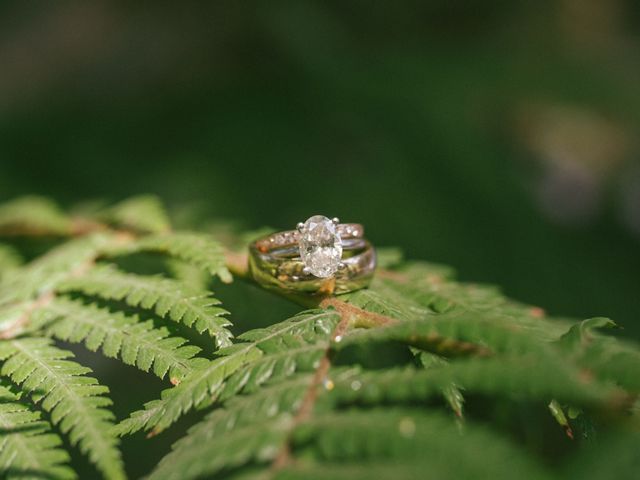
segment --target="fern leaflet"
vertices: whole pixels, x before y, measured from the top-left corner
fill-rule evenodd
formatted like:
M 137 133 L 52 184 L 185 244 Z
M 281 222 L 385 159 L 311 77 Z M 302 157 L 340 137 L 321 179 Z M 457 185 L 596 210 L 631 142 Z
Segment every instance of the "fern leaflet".
M 304 460 L 305 451 L 313 450 L 317 452 L 318 463 L 303 460 L 279 474 L 276 478 L 333 478 L 325 475 L 335 473 L 338 478 L 348 478 L 339 472 L 339 467 L 346 465 L 346 473 L 351 473 L 349 467 L 359 469 L 359 477 L 378 478 L 378 468 L 381 463 L 389 473 L 394 465 L 410 464 L 422 466 L 436 478 L 473 478 L 512 479 L 516 471 L 519 478 L 534 479 L 549 479 L 549 472 L 534 463 L 531 458 L 509 444 L 497 435 L 478 425 L 467 423 L 464 428 L 464 445 L 460 441 L 460 432 L 450 420 L 439 415 L 418 410 L 407 409 L 399 410 L 379 408 L 365 411 L 350 410 L 319 414 L 298 429 L 293 438 L 293 447 Z M 404 474 L 415 473 L 417 469 L 410 469 Z
M 150 480 L 211 478 L 242 479 L 324 479 L 419 478 L 427 473 L 436 478 L 547 478 L 552 475 L 587 479 L 611 472 L 624 479 L 627 472 L 608 467 L 615 464 L 634 472 L 635 435 L 620 430 L 640 428 L 640 354 L 635 344 L 605 335 L 600 329 L 615 326 L 609 319 L 597 318 L 579 322 L 547 318 L 541 309 L 509 300 L 494 287 L 456 282 L 450 268 L 421 262 L 405 262 L 397 249 L 378 249 L 379 265 L 370 287 L 337 297 L 282 296 L 313 310 L 282 315 L 288 319 L 264 328 L 249 329 L 234 339 L 224 310 L 208 288 L 215 278 L 230 282 L 229 267 L 238 278 L 252 282 L 244 251 L 257 232 L 235 235 L 229 225 L 212 226 L 207 233 L 173 231 L 166 211 L 154 196 L 139 196 L 106 208 L 93 206 L 68 215 L 44 198 L 24 198 L 0 207 L 0 235 L 41 237 L 61 243 L 25 265 L 19 255 L 31 256 L 31 249 L 12 238 L 12 247 L 0 246 L 0 375 L 8 383 L 0 385 L 0 467 L 2 478 L 75 478 L 63 439 L 78 447 L 107 479 L 125 478 L 117 436 L 144 430 L 156 435 L 196 408 L 209 410 L 150 472 Z M 115 424 L 107 388 L 88 375 L 89 369 L 75 362 L 55 341 L 77 343 L 173 383 L 155 399 Z M 536 446 L 524 438 L 532 433 L 550 443 L 544 447 L 560 453 L 577 449 L 576 461 L 540 462 Z M 232 302 L 249 304 L 267 293 L 231 287 L 219 289 Z M 218 348 L 201 350 L 174 333 L 179 330 L 195 342 L 215 340 Z M 597 429 L 603 443 L 593 452 L 583 448 Z M 240 306 L 236 314 L 249 326 L 254 313 Z M 126 368 L 110 378 L 116 384 L 126 382 Z M 569 434 L 571 439 L 549 418 L 549 412 Z M 456 415 L 443 415 L 447 404 Z M 528 414 L 516 419 L 514 412 L 523 410 Z
M 257 376 L 262 382 L 271 376 L 276 368 L 292 371 L 300 358 L 313 359 L 317 360 L 322 351 L 328 344 L 329 336 L 340 318 L 335 312 L 317 311 L 307 311 L 287 320 L 264 329 L 252 330 L 238 337 L 240 342 L 219 351 L 219 357 L 187 377 L 176 387 L 163 391 L 161 399 L 147 403 L 144 411 L 134 412 L 131 417 L 122 422 L 116 430 L 120 434 L 131 433 L 144 428 L 159 431 L 168 427 L 182 415 L 193 408 L 209 402 L 222 392 L 228 380 L 237 372 L 246 367 L 251 367 L 242 375 L 236 376 L 229 389 L 238 389 Z
M 0 233 L 12 235 L 42 234 L 49 235 L 68 235 L 72 229 L 72 221 L 55 203 L 46 198 L 35 196 L 25 196 L 6 203 L 0 206 Z
M 0 358 L 4 360 L 0 375 L 9 378 L 24 391 L 30 393 L 34 401 L 51 414 L 51 421 L 58 426 L 63 433 L 68 434 L 72 444 L 78 444 L 80 448 L 108 479 L 125 479 L 121 456 L 117 446 L 117 440 L 110 432 L 113 416 L 107 408 L 112 402 L 104 395 L 109 389 L 98 384 L 95 379 L 85 376 L 89 369 L 69 360 L 71 353 L 54 347 L 49 339 L 37 338 L 8 340 L 0 343 Z
M 75 479 L 76 475 L 68 466 L 69 456 L 62 447 L 62 442 L 59 436 L 51 431 L 51 427 L 49 423 L 41 419 L 39 412 L 32 411 L 28 405 L 19 401 L 19 397 L 4 385 L 0 385 L 0 427 L 2 434 L 0 441 L 0 474 L 7 479 L 39 478 L 45 471 L 49 478 L 56 480 Z
M 113 255 L 120 255 L 146 251 L 166 254 L 194 265 L 208 272 L 213 276 L 218 276 L 223 281 L 229 283 L 232 279 L 225 263 L 224 252 L 220 244 L 208 235 L 194 232 L 177 232 L 173 233 L 159 234 L 145 236 L 121 246 L 105 249 L 105 253 Z
M 166 212 L 159 199 L 152 195 L 141 195 L 135 197 L 129 198 L 98 213 L 97 218 L 117 227 L 132 230 L 137 232 L 162 233 L 170 230 L 170 222 Z
M 192 372 L 204 359 L 192 358 L 201 350 L 198 346 L 184 345 L 186 340 L 176 336 L 171 336 L 167 328 L 154 328 L 152 320 L 142 321 L 136 316 L 128 316 L 121 313 L 113 313 L 103 308 L 85 305 L 78 301 L 59 298 L 39 310 L 33 320 L 45 327 L 48 334 L 58 339 L 75 343 L 83 342 L 89 350 L 96 351 L 100 348 L 106 357 L 119 358 L 126 364 L 135 366 L 143 371 L 151 371 L 161 379 L 168 373 L 172 383 L 177 384 L 186 375 Z
M 217 305 L 221 303 L 211 296 L 208 292 L 190 288 L 183 283 L 173 279 L 158 277 L 152 277 L 125 273 L 109 266 L 95 267 L 81 276 L 70 278 L 60 283 L 57 287 L 60 292 L 77 291 L 107 299 L 123 301 L 132 306 L 147 309 L 152 309 L 159 315 L 195 328 L 200 334 L 204 331 L 215 337 L 218 346 L 229 346 L 232 333 L 226 328 L 232 324 L 222 316 L 229 313 Z

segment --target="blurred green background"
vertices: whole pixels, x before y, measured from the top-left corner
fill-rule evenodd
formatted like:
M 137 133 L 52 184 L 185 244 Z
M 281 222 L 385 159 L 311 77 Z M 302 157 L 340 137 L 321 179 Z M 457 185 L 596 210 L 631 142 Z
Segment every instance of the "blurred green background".
M 546 308 L 550 313 L 583 317 L 607 315 L 624 324 L 626 334 L 640 338 L 640 149 L 640 2 L 629 0 L 498 1 L 294 1 L 258 2 L 36 2 L 0 2 L 0 201 L 27 193 L 50 195 L 65 205 L 88 199 L 118 200 L 134 193 L 158 193 L 176 213 L 191 211 L 191 220 L 223 217 L 250 229 L 264 225 L 286 228 L 316 212 L 366 224 L 369 237 L 379 245 L 399 245 L 409 257 L 452 264 L 464 280 L 497 283 L 512 297 Z

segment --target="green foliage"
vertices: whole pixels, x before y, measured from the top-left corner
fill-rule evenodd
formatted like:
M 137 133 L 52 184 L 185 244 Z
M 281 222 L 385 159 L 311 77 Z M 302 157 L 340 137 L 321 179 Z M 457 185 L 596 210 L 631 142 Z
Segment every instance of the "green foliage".
M 159 199 L 150 195 L 144 195 L 127 199 L 100 213 L 98 218 L 116 227 L 124 229 L 128 229 L 139 232 L 158 233 L 166 232 L 170 230 L 170 221 Z
M 220 395 L 233 395 L 242 390 L 255 388 L 273 377 L 286 376 L 301 368 L 309 368 L 318 361 L 328 345 L 329 337 L 339 318 L 334 312 L 310 311 L 301 314 L 265 329 L 251 330 L 238 337 L 239 342 L 231 346 L 218 351 L 219 357 L 191 374 L 176 387 L 164 391 L 161 399 L 147 404 L 144 411 L 134 412 L 131 418 L 124 421 L 118 430 L 121 434 L 134 432 L 143 428 L 161 430 L 169 426 L 181 416 L 192 408 L 216 399 Z
M 313 380 L 313 374 L 291 375 L 274 385 L 268 385 L 251 395 L 239 395 L 229 400 L 224 408 L 215 409 L 189 431 L 187 435 L 176 443 L 172 452 L 164 458 L 151 475 L 152 479 L 187 478 L 195 478 L 216 473 L 222 470 L 240 466 L 252 461 L 259 461 L 267 463 L 273 460 L 287 440 L 287 433 L 291 428 L 293 419 L 290 414 L 303 399 Z M 208 455 L 212 451 L 220 451 L 220 455 Z
M 135 366 L 145 372 L 151 371 L 162 379 L 168 372 L 173 384 L 177 383 L 203 359 L 192 359 L 200 351 L 199 347 L 188 345 L 186 340 L 171 334 L 166 327 L 154 328 L 152 320 L 143 321 L 137 316 L 129 316 L 119 312 L 113 313 L 103 308 L 85 305 L 77 301 L 61 298 L 40 309 L 34 317 L 34 321 L 46 324 L 45 333 L 64 341 L 75 343 L 83 342 L 91 352 L 100 349 L 106 357 L 120 358 L 125 364 Z
M 19 401 L 19 397 L 6 386 L 0 384 L 0 427 L 2 431 L 2 438 L 0 442 L 0 463 L 4 472 L 3 478 L 13 479 L 36 478 L 41 477 L 44 472 L 53 478 L 68 479 L 76 478 L 75 473 L 68 466 L 69 456 L 65 450 L 61 448 L 62 441 L 59 436 L 52 431 L 50 423 L 41 419 L 41 413 L 32 411 L 28 404 Z
M 0 244 L 0 279 L 4 276 L 9 272 L 22 264 L 22 260 L 20 256 L 16 250 L 9 246 Z
M 72 452 L 82 452 L 105 479 L 126 477 L 118 439 L 143 430 L 157 436 L 178 421 L 194 423 L 148 474 L 150 479 L 243 478 L 421 478 L 426 471 L 438 478 L 521 478 L 606 478 L 609 471 L 621 477 L 635 467 L 633 445 L 637 442 L 640 351 L 636 345 L 607 335 L 601 329 L 615 325 L 610 320 L 599 318 L 576 322 L 545 317 L 543 310 L 509 300 L 493 287 L 456 283 L 450 268 L 419 262 L 406 262 L 396 249 L 383 250 L 379 270 L 369 289 L 329 299 L 315 299 L 316 306 L 266 326 L 258 321 L 264 307 L 249 304 L 254 320 L 242 318 L 243 330 L 232 326 L 219 300 L 208 289 L 212 280 L 231 281 L 228 265 L 239 279 L 252 283 L 237 256 L 245 235 L 225 236 L 229 251 L 212 234 L 172 231 L 167 215 L 154 197 L 139 197 L 81 216 L 67 216 L 43 199 L 18 200 L 0 209 L 0 231 L 15 236 L 69 236 L 46 253 L 23 265 L 19 248 L 0 248 L 0 389 L 0 469 L 4 478 L 76 478 Z M 75 343 L 164 380 L 161 395 L 114 418 L 109 390 L 87 374 L 91 371 L 58 343 Z M 544 438 L 556 454 L 552 462 L 530 438 Z M 194 410 L 208 410 L 200 421 L 185 415 Z M 222 288 L 220 298 L 239 287 Z
M 131 306 L 154 310 L 157 315 L 193 327 L 200 333 L 206 331 L 216 338 L 218 346 L 226 346 L 230 344 L 231 332 L 226 328 L 232 324 L 222 316 L 228 312 L 217 306 L 220 302 L 210 296 L 209 292 L 190 288 L 182 282 L 167 278 L 144 276 L 124 273 L 108 266 L 95 268 L 81 277 L 74 277 L 58 284 L 58 291 L 80 291 L 89 295 L 101 297 L 105 299 L 123 301 Z
M 332 475 L 319 469 L 327 467 L 340 478 L 347 478 L 350 468 L 360 468 L 360 473 L 356 477 L 379 478 L 375 472 L 380 465 L 388 474 L 389 478 L 395 478 L 393 465 L 409 464 L 408 470 L 399 470 L 400 478 L 421 478 L 420 471 L 427 471 L 435 478 L 513 479 L 516 472 L 518 478 L 535 479 L 548 478 L 545 470 L 503 438 L 477 425 L 464 427 L 464 442 L 461 442 L 461 433 L 452 421 L 440 415 L 410 408 L 402 409 L 375 408 L 367 411 L 350 410 L 321 414 L 298 430 L 294 436 L 292 443 L 302 448 L 315 450 L 320 461 L 306 462 L 291 468 L 292 475 L 284 474 L 283 478 L 301 478 L 308 475 L 319 478 L 336 478 Z M 372 464 L 362 469 L 362 463 L 372 460 Z M 346 472 L 340 473 L 340 467 L 346 463 Z
M 59 426 L 61 432 L 68 435 L 71 444 L 78 444 L 81 451 L 87 454 L 105 476 L 116 479 L 125 478 L 121 457 L 115 439 L 109 433 L 113 416 L 107 408 L 112 402 L 104 395 L 109 391 L 106 387 L 99 385 L 96 379 L 84 375 L 91 370 L 68 359 L 74 354 L 54 347 L 48 339 L 37 338 L 7 340 L 0 345 L 0 357 L 4 362 L 0 374 L 20 386 L 21 390 L 30 394 L 34 402 L 50 414 L 51 422 Z
M 231 276 L 224 263 L 224 253 L 220 244 L 212 239 L 207 235 L 190 232 L 181 232 L 179 233 L 151 235 L 142 237 L 121 246 L 115 246 L 112 252 L 114 254 L 127 254 L 145 251 L 163 253 L 175 257 L 209 272 L 213 276 L 218 276 L 225 282 L 231 282 Z
M 0 206 L 0 231 L 7 235 L 17 235 L 31 233 L 50 235 L 66 235 L 70 233 L 73 227 L 71 219 L 53 202 L 45 198 L 34 196 L 28 196 L 19 198 Z

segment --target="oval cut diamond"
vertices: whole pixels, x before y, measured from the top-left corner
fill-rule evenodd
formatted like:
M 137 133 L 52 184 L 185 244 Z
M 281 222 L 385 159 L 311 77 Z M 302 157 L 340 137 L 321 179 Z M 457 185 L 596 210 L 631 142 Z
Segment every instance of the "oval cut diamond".
M 327 217 L 320 215 L 315 215 L 306 220 L 299 232 L 299 241 L 298 241 L 300 256 L 309 272 L 318 277 L 325 278 L 330 277 L 338 270 L 342 256 L 342 241 L 335 224 Z

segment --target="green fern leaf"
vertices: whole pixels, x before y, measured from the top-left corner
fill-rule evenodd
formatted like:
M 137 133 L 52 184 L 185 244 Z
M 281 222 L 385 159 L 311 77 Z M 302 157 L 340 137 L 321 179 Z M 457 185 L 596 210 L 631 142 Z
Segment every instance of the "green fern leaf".
M 125 200 L 113 206 L 98 214 L 97 218 L 105 221 L 110 224 L 120 228 L 132 230 L 138 232 L 161 233 L 170 231 L 170 222 L 167 214 L 161 202 L 156 196 L 150 195 L 139 195 Z
M 46 333 L 58 339 L 75 343 L 83 342 L 89 350 L 94 351 L 100 349 L 106 357 L 119 358 L 127 365 L 132 365 L 144 371 L 151 371 L 161 379 L 168 373 L 172 383 L 176 384 L 206 360 L 193 357 L 200 351 L 200 347 L 184 345 L 187 341 L 181 337 L 171 336 L 166 328 L 155 328 L 151 320 L 142 322 L 137 316 L 128 316 L 121 313 L 113 313 L 105 309 L 86 305 L 78 301 L 59 298 L 40 309 L 34 317 L 34 322 L 46 327 Z
M 196 290 L 207 290 L 210 282 L 210 278 L 207 272 L 191 264 L 175 258 L 168 258 L 166 264 L 170 275 L 187 286 L 188 288 Z
M 22 260 L 18 252 L 13 248 L 8 245 L 0 244 L 0 279 L 10 273 L 22 264 Z
M 81 276 L 67 279 L 56 286 L 61 292 L 77 291 L 107 299 L 123 301 L 132 306 L 153 310 L 160 316 L 193 327 L 200 333 L 206 331 L 215 338 L 218 346 L 229 346 L 232 333 L 226 328 L 232 324 L 222 316 L 228 313 L 218 306 L 221 302 L 210 296 L 209 292 L 193 289 L 174 279 L 128 274 L 107 266 L 92 269 Z
M 635 345 L 615 338 L 603 335 L 596 330 L 604 328 L 613 328 L 617 325 L 608 318 L 599 317 L 585 320 L 574 325 L 557 341 L 572 357 L 578 363 L 591 372 L 602 378 L 609 379 L 636 393 L 640 392 L 640 377 L 637 373 L 640 369 L 640 353 Z
M 112 235 L 104 234 L 97 234 L 79 238 L 65 243 L 51 250 L 47 253 L 14 272 L 11 277 L 0 280 L 0 307 L 9 303 L 32 300 L 39 295 L 54 289 L 58 283 L 72 275 L 80 274 L 89 268 L 102 249 L 111 244 L 118 243 Z
M 145 251 L 162 253 L 194 265 L 208 272 L 213 276 L 217 276 L 224 282 L 229 283 L 232 279 L 231 275 L 226 266 L 223 248 L 219 243 L 206 234 L 191 232 L 177 232 L 145 236 L 124 245 L 107 249 L 105 253 L 113 255 L 122 255 Z
M 406 265 L 373 281 L 370 289 L 357 292 L 344 296 L 349 302 L 366 310 L 383 314 L 399 320 L 415 320 L 431 313 L 452 313 L 462 311 L 482 315 L 489 314 L 493 317 L 502 317 L 512 323 L 516 323 L 538 337 L 550 341 L 558 339 L 568 327 L 567 323 L 557 320 L 549 321 L 544 318 L 540 309 L 520 304 L 506 298 L 495 288 L 486 286 L 462 284 L 451 280 L 451 270 L 422 262 L 411 262 Z
M 34 401 L 51 414 L 51 420 L 63 433 L 68 434 L 71 444 L 77 444 L 80 448 L 108 479 L 124 479 L 125 475 L 121 457 L 117 447 L 117 439 L 110 434 L 113 416 L 107 408 L 112 402 L 104 395 L 109 389 L 98 384 L 95 379 L 85 376 L 89 369 L 69 360 L 73 355 L 69 352 L 55 348 L 49 339 L 41 338 L 7 340 L 0 342 L 0 359 L 4 360 L 0 375 L 9 378 L 23 390 L 30 393 Z
M 461 419 L 463 416 L 464 397 L 460 388 L 454 381 L 441 387 L 441 393 L 454 413 Z M 437 368 L 447 365 L 448 361 L 443 357 L 431 353 L 418 350 L 416 356 L 421 366 L 426 369 Z
M 212 411 L 200 422 L 189 430 L 188 434 L 175 444 L 171 453 L 166 456 L 152 473 L 149 479 L 184 479 L 210 476 L 222 470 L 240 466 L 255 458 L 265 461 L 272 460 L 285 443 L 293 418 L 291 414 L 298 408 L 309 387 L 313 380 L 313 372 L 291 376 L 285 380 L 258 390 L 252 395 L 241 395 L 233 398 L 222 408 Z M 206 453 L 213 451 L 220 453 L 214 456 Z
M 600 339 L 597 334 L 597 329 L 614 328 L 618 327 L 612 320 L 602 317 L 596 317 L 579 322 L 573 325 L 562 335 L 558 341 L 558 343 L 571 350 L 578 350 L 582 347 L 587 345 L 596 340 Z
M 74 479 L 77 475 L 68 467 L 69 456 L 62 447 L 62 442 L 59 436 L 52 432 L 50 424 L 41 419 L 39 412 L 32 411 L 28 405 L 19 401 L 19 396 L 15 394 L 6 386 L 0 384 L 0 427 L 2 431 L 0 435 L 0 475 L 7 480 L 46 478 L 57 480 Z
M 7 235 L 36 234 L 57 235 L 68 235 L 72 230 L 72 220 L 54 203 L 49 199 L 37 196 L 25 196 L 0 205 L 0 233 Z
M 379 265 L 370 287 L 337 297 L 284 296 L 287 300 L 318 307 L 267 327 L 247 331 L 234 340 L 224 311 L 208 289 L 214 275 L 227 283 L 231 278 L 225 260 L 239 278 L 252 282 L 243 255 L 256 232 L 236 236 L 228 225 L 219 225 L 203 233 L 171 231 L 167 214 L 155 197 L 142 195 L 111 207 L 93 206 L 68 217 L 49 201 L 29 197 L 0 207 L 0 234 L 43 236 L 70 237 L 65 242 L 24 266 L 11 248 L 0 247 L 0 376 L 12 381 L 12 390 L 0 383 L 0 477 L 74 478 L 67 464 L 74 464 L 54 428 L 87 456 L 105 478 L 125 478 L 116 437 L 142 430 L 160 433 L 193 409 L 208 409 L 149 475 L 152 480 L 211 478 L 241 479 L 309 478 L 419 478 L 427 474 L 437 478 L 548 478 L 551 474 L 598 478 L 610 469 L 581 468 L 561 458 L 570 448 L 586 465 L 614 464 L 618 447 L 625 468 L 633 467 L 632 439 L 618 429 L 639 427 L 640 353 L 636 344 L 607 336 L 600 329 L 614 325 L 608 318 L 577 322 L 547 318 L 541 309 L 508 299 L 495 287 L 456 282 L 449 267 L 403 260 L 398 249 L 378 249 Z M 72 354 L 56 347 L 52 339 L 76 343 L 173 383 L 156 399 L 115 425 L 106 388 L 88 375 L 89 369 L 71 360 Z M 564 428 L 575 428 L 575 445 L 549 420 L 543 425 L 512 415 L 523 408 L 546 416 L 548 406 Z M 219 347 L 211 357 L 174 334 L 185 325 L 196 342 L 214 339 Z M 558 448 L 553 464 L 542 462 L 530 436 L 549 438 L 545 449 Z M 579 456 L 586 440 L 595 436 L 608 442 L 593 453 L 594 462 Z M 241 291 L 247 304 L 264 294 L 249 289 Z M 137 271 L 170 273 L 171 277 L 144 275 Z M 601 433 L 615 433 L 621 444 L 606 439 Z M 131 310 L 147 310 L 150 320 L 135 314 Z M 240 299 L 229 288 L 230 304 Z M 40 420 L 39 409 L 48 413 L 47 420 Z M 443 415 L 449 406 L 458 416 Z M 626 472 L 611 469 L 621 479 Z M 127 265 L 128 273 L 114 265 Z
M 530 352 L 538 352 L 547 346 L 542 340 L 537 338 L 526 328 L 516 325 L 501 317 L 481 316 L 473 313 L 461 312 L 452 312 L 444 314 L 433 315 L 424 320 L 398 322 L 377 328 L 353 330 L 335 346 L 340 349 L 353 344 L 362 343 L 394 341 L 413 346 L 439 355 L 450 356 L 487 355 L 497 352 L 523 353 Z
M 552 397 L 585 405 L 605 405 L 620 396 L 622 392 L 610 384 L 594 381 L 586 382 L 580 376 L 580 371 L 563 363 L 559 358 L 555 360 L 526 357 L 499 357 L 488 359 L 478 359 L 458 360 L 439 367 L 433 367 L 427 370 L 412 368 L 395 368 L 379 371 L 367 371 L 353 375 L 341 381 L 334 381 L 333 400 L 341 404 L 357 403 L 374 405 L 387 402 L 410 402 L 426 400 L 440 394 L 442 389 L 452 384 L 463 385 L 466 392 L 486 395 L 519 398 L 539 399 L 546 402 Z
M 429 315 L 433 315 L 435 311 L 412 300 L 385 290 L 386 288 L 382 287 L 377 289 L 371 289 L 361 290 L 344 296 L 351 304 L 370 312 L 382 314 L 398 320 L 412 320 L 414 321 L 424 319 Z
M 411 409 L 375 409 L 364 411 L 343 411 L 317 415 L 310 421 L 301 426 L 294 434 L 293 447 L 301 449 L 302 458 L 308 458 L 278 474 L 276 478 L 300 478 L 304 475 L 310 475 L 304 478 L 336 478 L 332 476 L 322 476 L 322 469 L 328 473 L 336 472 L 339 478 L 347 478 L 337 472 L 345 465 L 347 473 L 354 467 L 362 479 L 367 471 L 370 478 L 379 478 L 377 468 L 380 463 L 390 472 L 394 465 L 401 467 L 405 463 L 422 466 L 434 478 L 512 479 L 517 471 L 518 478 L 549 479 L 549 472 L 536 464 L 532 458 L 510 445 L 498 435 L 478 425 L 466 424 L 462 433 L 452 421 L 439 415 Z M 404 474 L 415 473 L 417 469 L 410 469 Z
M 507 361 L 499 359 L 458 361 L 424 370 L 414 369 L 360 372 L 353 370 L 336 370 L 325 383 L 327 387 L 321 391 L 321 410 L 326 410 L 329 403 L 341 408 L 361 402 L 365 405 L 396 404 L 414 405 L 419 400 L 423 401 L 441 393 L 443 387 L 455 382 L 467 385 L 467 391 L 476 393 L 534 397 L 544 399 L 553 394 L 576 400 L 605 403 L 614 389 L 595 384 L 583 384 L 564 367 L 557 371 L 537 361 L 516 358 Z M 166 457 L 152 474 L 151 479 L 199 478 L 252 462 L 273 462 L 286 443 L 289 430 L 294 427 L 292 414 L 300 405 L 315 377 L 311 374 L 295 376 L 257 391 L 252 395 L 233 397 L 223 408 L 213 411 L 174 446 L 173 452 Z M 415 430 L 413 417 L 400 418 L 394 427 L 412 438 Z M 336 452 L 353 446 L 348 437 L 326 441 L 328 446 L 335 446 Z M 367 448 L 368 430 L 360 425 L 352 431 L 352 435 L 362 437 L 363 448 Z M 398 430 L 395 434 L 387 431 L 380 433 L 380 444 L 387 445 Z M 319 416 L 313 421 L 321 428 L 327 428 L 326 417 Z M 359 411 L 344 417 L 346 426 Z M 369 453 L 370 457 L 380 460 L 380 452 Z M 340 426 L 336 423 L 335 435 L 340 435 Z M 530 371 L 537 366 L 537 373 L 531 377 Z M 211 451 L 219 452 L 216 456 L 206 455 Z M 362 458 L 351 452 L 356 460 Z M 450 448 L 456 448 L 452 441 Z
M 116 432 L 121 435 L 143 429 L 154 429 L 160 431 L 168 427 L 182 415 L 194 407 L 209 403 L 214 399 L 226 388 L 237 391 L 255 378 L 265 381 L 277 370 L 293 371 L 299 359 L 313 364 L 327 347 L 331 332 L 339 320 L 339 315 L 332 311 L 316 311 L 303 312 L 290 319 L 263 329 L 250 330 L 237 338 L 242 342 L 218 351 L 220 356 L 207 365 L 188 376 L 176 387 L 163 391 L 162 398 L 145 404 L 145 410 L 135 413 L 116 427 Z M 245 374 L 230 378 L 237 372 L 246 367 Z M 233 380 L 228 386 L 225 382 L 229 379 Z
M 561 478 L 572 478 L 584 480 L 609 480 L 625 478 L 635 478 L 640 468 L 640 455 L 638 455 L 638 445 L 640 445 L 640 433 L 637 429 L 633 430 L 620 428 L 601 439 L 596 443 L 589 445 L 582 451 L 572 458 L 568 465 L 562 471 Z

